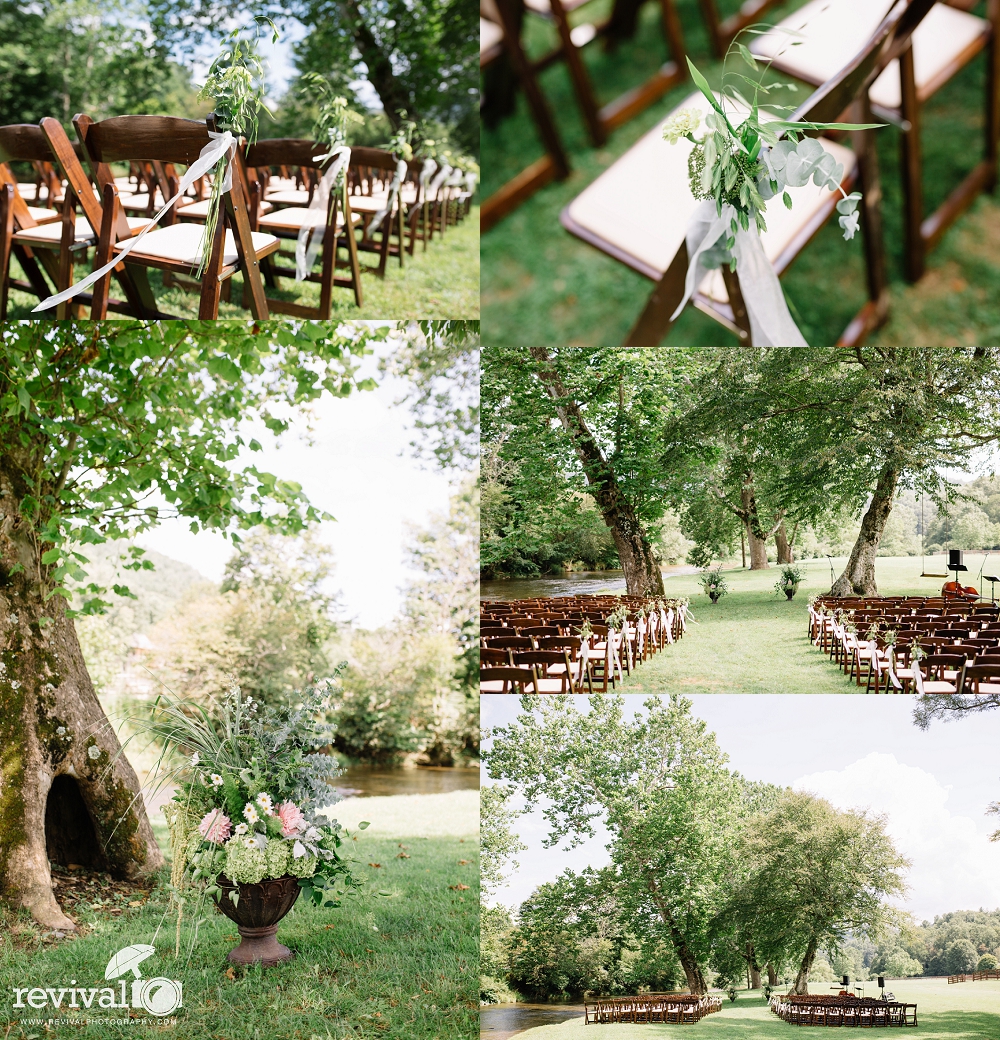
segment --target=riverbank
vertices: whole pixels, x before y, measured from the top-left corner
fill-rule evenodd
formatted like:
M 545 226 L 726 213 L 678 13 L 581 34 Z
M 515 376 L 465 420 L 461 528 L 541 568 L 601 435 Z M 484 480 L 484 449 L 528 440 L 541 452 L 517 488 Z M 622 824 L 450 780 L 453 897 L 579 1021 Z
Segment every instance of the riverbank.
M 339 908 L 318 909 L 299 902 L 279 926 L 278 939 L 298 952 L 294 960 L 272 968 L 231 969 L 224 957 L 236 942 L 235 926 L 211 907 L 196 915 L 192 906 L 186 909 L 179 957 L 174 956 L 176 916 L 168 907 L 167 875 L 161 875 L 151 887 L 115 882 L 100 874 L 80 878 L 88 893 L 70 912 L 82 928 L 79 937 L 56 940 L 36 926 L 25 912 L 0 908 L 0 992 L 9 995 L 13 987 L 44 986 L 102 986 L 109 958 L 128 945 L 149 944 L 157 950 L 143 965 L 145 976 L 161 976 L 183 982 L 183 1004 L 169 1033 L 179 1040 L 287 1040 L 291 1038 L 419 1040 L 466 1040 L 473 1035 L 478 1004 L 478 795 L 468 790 L 441 794 L 347 799 L 337 805 L 337 817 L 352 822 L 371 821 L 369 829 L 354 832 L 345 851 L 363 887 Z M 135 1022 L 112 1026 L 110 1010 L 71 1010 L 49 1029 L 27 1024 L 31 1009 L 12 1011 L 5 996 L 5 1040 L 79 1036 L 85 1019 L 87 1040 L 114 1040 L 135 1035 Z M 143 1021 L 156 1022 L 142 1011 L 134 1013 Z

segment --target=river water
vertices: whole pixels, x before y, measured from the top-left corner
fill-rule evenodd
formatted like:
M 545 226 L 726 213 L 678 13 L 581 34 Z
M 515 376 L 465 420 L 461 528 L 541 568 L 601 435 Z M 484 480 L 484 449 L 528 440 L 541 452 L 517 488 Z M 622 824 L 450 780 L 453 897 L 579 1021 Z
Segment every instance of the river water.
M 405 766 L 399 767 L 352 765 L 334 781 L 334 785 L 344 797 L 368 797 L 413 794 L 437 794 L 466 789 L 478 789 L 480 775 L 478 767 L 439 767 Z
M 524 1003 L 489 1005 L 481 1008 L 480 1017 L 480 1040 L 508 1040 L 516 1034 L 532 1027 L 559 1023 L 573 1018 L 582 1017 L 584 1013 L 583 1005 L 525 1004 Z
M 626 586 L 623 570 L 606 570 L 590 572 L 582 571 L 564 575 L 533 578 L 484 581 L 480 582 L 480 599 L 507 600 L 542 597 L 554 597 L 576 594 L 625 592 Z M 664 580 L 677 575 L 699 573 L 694 566 L 678 565 L 662 568 Z

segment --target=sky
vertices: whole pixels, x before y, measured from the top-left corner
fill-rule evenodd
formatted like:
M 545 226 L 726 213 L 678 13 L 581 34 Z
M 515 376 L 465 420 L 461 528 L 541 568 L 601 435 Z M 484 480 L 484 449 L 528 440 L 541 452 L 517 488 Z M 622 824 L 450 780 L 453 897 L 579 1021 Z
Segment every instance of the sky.
M 933 722 L 927 731 L 918 730 L 911 720 L 913 702 L 909 696 L 695 695 L 693 713 L 706 721 L 730 759 L 730 766 L 747 777 L 815 793 L 842 809 L 867 808 L 888 817 L 887 829 L 900 851 L 912 861 L 907 897 L 895 901 L 921 921 L 949 911 L 1000 907 L 1000 843 L 991 843 L 987 836 L 1000 827 L 1000 817 L 985 815 L 989 802 L 1000 801 L 1000 710 L 950 722 Z M 598 867 L 610 861 L 602 835 L 569 852 L 541 847 L 547 828 L 538 810 L 515 821 L 515 828 L 529 849 L 517 855 L 521 867 L 494 899 L 511 907 L 519 905 L 540 883 L 553 879 L 566 868 Z M 519 697 L 482 696 L 482 725 L 490 728 L 511 723 L 519 712 Z M 625 697 L 629 709 L 640 710 L 645 694 Z M 586 711 L 586 698 L 578 697 L 578 710 Z
M 337 519 L 317 526 L 319 537 L 334 549 L 335 567 L 329 588 L 342 591 L 343 612 L 367 629 L 389 622 L 401 606 L 400 588 L 411 574 L 405 567 L 406 524 L 426 526 L 433 513 L 447 513 L 451 485 L 447 475 L 410 456 L 411 418 L 408 408 L 393 405 L 405 393 L 406 383 L 378 376 L 376 358 L 365 358 L 359 377 L 372 376 L 380 383 L 378 389 L 335 400 L 327 394 L 315 408 L 311 446 L 304 438 L 306 423 L 300 417 L 278 443 L 265 430 L 254 428 L 253 433 L 265 448 L 250 457 L 260 469 L 300 483 L 311 501 Z M 157 529 L 140 537 L 138 544 L 188 564 L 213 581 L 220 580 L 233 547 L 222 536 L 210 532 L 190 533 L 187 520 L 164 520 Z

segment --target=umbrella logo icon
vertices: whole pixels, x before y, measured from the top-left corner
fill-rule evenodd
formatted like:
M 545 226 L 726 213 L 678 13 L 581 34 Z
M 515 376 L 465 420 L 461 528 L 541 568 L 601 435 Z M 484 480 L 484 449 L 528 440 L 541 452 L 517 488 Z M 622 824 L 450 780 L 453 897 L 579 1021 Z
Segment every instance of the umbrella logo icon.
M 108 963 L 105 974 L 105 980 L 117 979 L 131 971 L 134 975 L 132 986 L 132 1005 L 135 1009 L 141 1007 L 154 1016 L 166 1016 L 182 1005 L 182 985 L 180 981 L 163 978 L 143 979 L 140 964 L 156 952 L 154 946 L 142 944 L 135 944 L 118 951 Z

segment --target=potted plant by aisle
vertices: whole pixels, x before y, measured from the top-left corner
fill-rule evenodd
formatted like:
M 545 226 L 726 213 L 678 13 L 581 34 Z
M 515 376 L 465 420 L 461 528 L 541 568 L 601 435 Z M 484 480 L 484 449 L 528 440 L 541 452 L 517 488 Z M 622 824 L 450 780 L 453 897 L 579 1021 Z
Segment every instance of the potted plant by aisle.
M 329 701 L 321 691 L 314 691 L 297 710 L 262 707 L 234 685 L 216 715 L 198 704 L 159 697 L 144 730 L 162 743 L 161 768 L 172 752 L 182 754 L 182 765 L 158 770 L 161 778 L 177 785 L 173 799 L 165 808 L 173 855 L 172 884 L 179 897 L 179 914 L 183 912 L 183 891 L 194 888 L 200 902 L 208 898 L 235 923 L 243 941 L 227 955 L 232 963 L 274 965 L 295 955 L 276 939 L 277 925 L 304 891 L 316 906 L 338 907 L 345 891 L 358 886 L 339 850 L 346 834 L 339 824 L 318 813 L 336 800 L 328 781 L 339 774 L 338 761 L 321 750 L 331 744 L 333 728 L 322 721 Z
M 709 597 L 712 603 L 716 604 L 721 598 L 729 592 L 728 584 L 722 574 L 721 565 L 713 570 L 706 570 L 700 575 L 698 580 L 704 591 Z
M 788 601 L 792 600 L 802 580 L 802 573 L 799 567 L 795 565 L 787 564 L 782 567 L 780 575 L 774 586 L 776 593 L 784 593 Z

